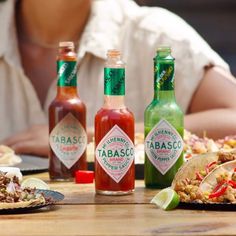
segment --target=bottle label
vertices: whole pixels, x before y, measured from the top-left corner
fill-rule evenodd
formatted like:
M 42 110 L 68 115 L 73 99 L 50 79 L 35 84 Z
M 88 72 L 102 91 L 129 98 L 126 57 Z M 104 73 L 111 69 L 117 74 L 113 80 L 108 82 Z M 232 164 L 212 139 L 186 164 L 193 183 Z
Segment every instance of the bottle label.
M 103 138 L 100 142 L 96 148 L 96 159 L 100 165 L 104 170 L 115 182 L 119 183 L 131 166 L 134 160 L 135 154 L 134 144 L 128 136 L 119 126 L 115 125 Z
M 86 150 L 87 142 L 87 135 L 85 130 L 81 124 L 74 116 L 72 113 L 68 113 L 54 128 L 51 132 L 50 135 L 49 140 L 50 146 L 55 154 L 64 165 L 69 169 L 77 162 L 85 151 Z
M 163 119 L 148 133 L 148 134 L 145 140 L 145 151 L 150 161 L 162 175 L 165 175 L 168 170 L 175 164 L 181 154 L 183 150 L 183 142 L 182 138 L 173 126 L 167 121 Z
M 123 68 L 105 68 L 104 71 L 104 95 L 125 95 L 125 69 Z
M 155 81 L 154 87 L 155 89 L 164 90 L 174 90 L 174 62 L 172 63 L 156 63 L 155 61 L 155 77 L 154 81 Z
M 77 84 L 77 75 L 76 77 L 77 70 L 77 66 L 76 61 L 65 61 L 59 60 L 61 61 L 57 61 L 57 67 L 58 81 L 57 86 L 63 87 L 66 86 L 76 86 Z

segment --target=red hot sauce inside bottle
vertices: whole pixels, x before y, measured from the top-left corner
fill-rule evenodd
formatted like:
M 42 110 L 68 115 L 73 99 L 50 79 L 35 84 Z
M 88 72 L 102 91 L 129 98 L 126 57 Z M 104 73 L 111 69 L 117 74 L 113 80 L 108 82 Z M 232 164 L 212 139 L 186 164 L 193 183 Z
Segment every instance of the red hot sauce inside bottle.
M 97 113 L 95 119 L 95 143 L 96 147 L 95 156 L 95 183 L 96 193 L 108 195 L 120 195 L 132 193 L 134 190 L 135 175 L 134 158 L 134 116 L 126 107 L 124 103 L 125 87 L 125 72 L 124 63 L 121 59 L 121 55 L 119 51 L 115 50 L 108 50 L 108 57 L 104 71 L 104 105 Z

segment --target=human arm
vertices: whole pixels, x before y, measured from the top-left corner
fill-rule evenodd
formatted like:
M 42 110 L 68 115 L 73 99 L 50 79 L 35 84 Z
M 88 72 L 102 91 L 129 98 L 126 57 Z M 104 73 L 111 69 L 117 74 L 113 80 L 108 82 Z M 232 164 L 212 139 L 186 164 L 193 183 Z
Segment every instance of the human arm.
M 48 125 L 35 125 L 30 128 L 21 132 L 18 133 L 2 141 L 1 144 L 6 145 L 14 149 L 17 154 L 28 154 L 45 157 L 48 157 L 49 150 L 48 129 Z M 89 127 L 87 130 L 88 136 L 88 142 L 91 142 L 93 139 L 93 127 Z
M 14 149 L 17 154 L 28 154 L 47 157 L 48 155 L 49 150 L 48 139 L 48 126 L 46 125 L 35 125 L 30 128 L 21 132 L 18 133 L 2 141 L 1 144 L 7 145 L 13 149 Z
M 236 82 L 231 74 L 227 71 L 219 67 L 214 66 L 206 69 L 203 77 L 193 96 L 189 106 L 187 114 L 185 117 L 185 128 L 196 134 L 200 136 L 205 132 L 208 137 L 217 138 L 221 138 L 227 135 L 236 134 Z
M 236 80 L 228 71 L 216 66 L 205 69 L 204 75 L 191 100 L 188 110 L 187 114 L 185 115 L 184 122 L 185 129 L 190 131 L 202 137 L 205 133 L 209 137 L 216 139 L 224 137 L 228 135 L 236 134 Z M 136 125 L 136 132 L 143 132 L 143 123 L 139 121 Z

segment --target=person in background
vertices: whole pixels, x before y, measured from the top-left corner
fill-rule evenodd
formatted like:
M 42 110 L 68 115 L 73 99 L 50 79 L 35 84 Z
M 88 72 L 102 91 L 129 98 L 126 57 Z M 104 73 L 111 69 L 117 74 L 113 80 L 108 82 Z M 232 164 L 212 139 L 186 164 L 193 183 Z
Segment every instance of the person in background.
M 3 144 L 11 146 L 18 153 L 32 154 L 46 156 L 48 152 L 48 136 L 47 113 L 48 106 L 56 94 L 56 67 L 55 60 L 59 41 L 74 41 L 78 52 L 78 92 L 87 107 L 88 125 L 92 131 L 94 115 L 103 102 L 103 69 L 107 50 L 117 48 L 123 52 L 123 59 L 127 62 L 126 77 L 126 103 L 135 114 L 138 130 L 143 124 L 143 113 L 147 104 L 151 101 L 153 92 L 153 59 L 157 47 L 164 44 L 171 46 L 173 55 L 176 59 L 176 94 L 177 100 L 185 114 L 185 128 L 197 134 L 201 135 L 204 130 L 209 137 L 217 138 L 236 133 L 236 84 L 227 64 L 209 46 L 186 22 L 174 14 L 164 9 L 156 7 L 140 7 L 130 0 L 39 0 L 5 0 L 0 3 L 0 22 L 1 26 L 0 45 L 0 118 L 1 122 L 0 135 Z

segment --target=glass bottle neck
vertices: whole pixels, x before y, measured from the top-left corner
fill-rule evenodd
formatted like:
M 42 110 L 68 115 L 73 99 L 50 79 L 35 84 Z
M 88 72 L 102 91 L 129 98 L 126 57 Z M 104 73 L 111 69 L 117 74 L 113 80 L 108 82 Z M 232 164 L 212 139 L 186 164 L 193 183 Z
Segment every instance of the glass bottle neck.
M 76 86 L 57 86 L 57 97 L 62 97 L 66 99 L 68 99 L 74 97 L 79 97 L 78 93 L 77 88 Z
M 105 67 L 104 72 L 104 104 L 103 108 L 108 109 L 120 109 L 125 108 L 124 100 L 125 92 L 125 69 L 123 68 L 113 68 Z
M 175 101 L 175 91 L 173 90 L 160 90 L 156 89 L 154 92 L 154 100 L 159 100 L 168 102 L 173 101 Z
M 121 54 L 118 50 L 112 49 L 114 50 L 109 50 L 107 54 L 107 59 L 104 70 L 104 103 L 103 108 L 108 109 L 120 109 L 125 108 L 124 100 L 125 92 L 125 64 L 122 60 L 121 58 Z
M 170 100 L 175 101 L 174 84 L 174 60 L 170 57 L 167 57 L 163 58 L 155 58 L 154 61 L 154 98 L 155 100 L 159 100 L 170 101 Z
M 124 96 L 118 96 L 104 95 L 104 103 L 103 108 L 106 109 L 121 109 L 125 108 L 125 105 Z
M 77 65 L 76 61 L 70 61 L 58 60 L 57 63 L 57 68 L 58 80 L 57 85 L 63 87 L 76 87 L 77 83 Z

